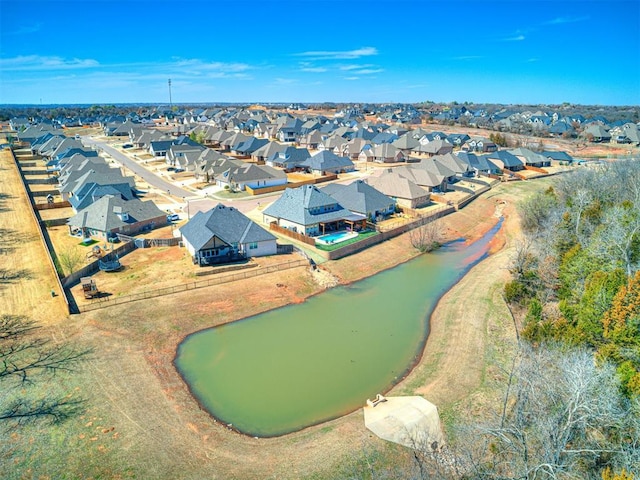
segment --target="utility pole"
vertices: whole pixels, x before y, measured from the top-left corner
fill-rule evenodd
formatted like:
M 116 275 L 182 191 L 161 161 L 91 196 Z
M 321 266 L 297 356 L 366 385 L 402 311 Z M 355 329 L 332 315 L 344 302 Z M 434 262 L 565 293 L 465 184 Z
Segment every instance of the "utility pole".
M 171 87 L 171 83 L 172 85 L 171 79 L 168 79 L 169 96 L 170 104 L 170 108 L 172 108 L 172 104 Z

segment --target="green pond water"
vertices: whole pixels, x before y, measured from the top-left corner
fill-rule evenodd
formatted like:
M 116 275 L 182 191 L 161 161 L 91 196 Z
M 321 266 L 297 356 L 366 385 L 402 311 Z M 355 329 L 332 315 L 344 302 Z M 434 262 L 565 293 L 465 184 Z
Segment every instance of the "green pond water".
M 178 347 L 175 365 L 199 403 L 218 420 L 245 434 L 263 437 L 281 435 L 346 414 L 364 405 L 367 399 L 386 391 L 405 376 L 421 355 L 429 330 L 429 317 L 439 298 L 475 264 L 487 254 L 488 244 L 499 227 L 500 223 L 484 237 L 471 245 L 453 241 L 437 251 L 348 286 L 333 288 L 302 303 L 281 308 L 225 325 L 201 331 L 187 337 Z

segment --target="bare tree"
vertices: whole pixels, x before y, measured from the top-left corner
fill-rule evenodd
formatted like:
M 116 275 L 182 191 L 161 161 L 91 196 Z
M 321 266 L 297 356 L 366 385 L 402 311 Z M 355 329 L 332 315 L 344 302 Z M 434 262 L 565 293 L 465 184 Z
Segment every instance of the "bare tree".
M 412 246 L 422 253 L 429 252 L 437 248 L 441 245 L 441 223 L 439 220 L 439 215 L 428 220 L 427 223 L 409 231 L 409 238 Z
M 602 223 L 591 240 L 590 247 L 593 254 L 605 258 L 615 266 L 622 266 L 630 279 L 638 267 L 640 260 L 640 207 L 633 205 L 627 207 L 617 205 L 607 211 Z
M 610 365 L 596 365 L 592 353 L 586 350 L 568 351 L 544 346 L 535 350 L 524 345 L 513 375 L 514 381 L 507 393 L 501 414 L 492 422 L 481 425 L 471 425 L 463 429 L 465 441 L 470 445 L 461 451 L 473 473 L 471 477 L 513 479 L 600 478 L 601 470 L 606 466 L 623 466 L 638 456 L 638 441 L 631 443 L 627 438 L 638 438 L 638 424 L 637 415 L 621 395 L 615 369 Z
M 83 401 L 63 394 L 55 395 L 49 391 L 44 395 L 31 395 L 31 388 L 44 381 L 63 373 L 73 372 L 79 361 L 88 354 L 89 350 L 81 350 L 66 344 L 55 344 L 51 339 L 37 335 L 39 328 L 34 322 L 22 316 L 2 315 L 0 319 L 0 387 L 4 393 L 0 400 L 0 422 L 11 420 L 18 423 L 39 419 L 47 419 L 56 422 L 66 419 L 81 409 Z
M 70 247 L 59 253 L 57 257 L 62 267 L 68 276 L 69 275 L 76 271 L 77 267 L 83 263 L 84 259 L 82 251 L 76 247 Z

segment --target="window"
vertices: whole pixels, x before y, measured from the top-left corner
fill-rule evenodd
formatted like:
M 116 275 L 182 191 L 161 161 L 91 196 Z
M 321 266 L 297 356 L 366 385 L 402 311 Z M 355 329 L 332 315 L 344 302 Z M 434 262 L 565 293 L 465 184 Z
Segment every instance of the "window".
M 249 244 L 249 249 L 257 249 L 258 247 L 258 246 L 257 242 L 253 242 Z

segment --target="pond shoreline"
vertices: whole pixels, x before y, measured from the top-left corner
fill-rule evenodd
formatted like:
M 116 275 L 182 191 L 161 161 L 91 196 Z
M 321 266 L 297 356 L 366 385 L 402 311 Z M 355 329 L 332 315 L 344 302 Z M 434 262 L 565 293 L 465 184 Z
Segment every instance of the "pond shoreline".
M 438 293 L 436 301 L 423 313 L 426 320 L 426 327 L 418 346 L 412 359 L 397 377 L 378 392 L 385 394 L 400 385 L 412 372 L 416 366 L 420 364 L 425 354 L 425 349 L 430 333 L 431 317 L 438 305 L 441 298 L 445 295 L 463 279 L 474 266 L 484 260 L 495 251 L 495 238 L 501 228 L 503 217 L 496 214 L 486 225 L 474 238 L 457 238 L 443 243 L 441 248 L 454 243 L 464 242 L 465 246 L 469 246 L 489 236 L 486 246 L 482 249 L 483 253 L 477 258 L 470 257 L 468 266 L 463 268 L 464 273 L 451 284 L 447 285 L 446 289 Z M 217 423 L 227 429 L 248 437 L 259 438 L 270 438 L 285 437 L 294 433 L 319 425 L 325 424 L 338 418 L 346 416 L 359 409 L 349 408 L 319 421 L 279 433 L 269 434 L 258 434 L 238 428 L 231 422 L 216 415 L 203 401 L 193 388 L 186 373 L 180 368 L 178 360 L 183 347 L 193 336 L 231 324 L 252 319 L 255 315 L 239 318 L 220 325 L 206 327 L 190 333 L 183 337 L 176 347 L 174 356 L 171 363 L 193 398 L 204 411 Z M 335 286 L 346 287 L 398 267 L 406 263 L 410 260 L 416 260 L 424 254 L 417 254 L 401 262 L 387 267 L 376 272 L 369 276 L 347 282 L 342 282 Z M 306 296 L 301 303 L 305 303 L 320 293 L 326 293 L 329 289 L 325 289 Z M 277 307 L 256 315 L 267 314 L 283 307 Z

